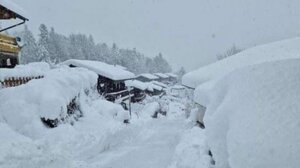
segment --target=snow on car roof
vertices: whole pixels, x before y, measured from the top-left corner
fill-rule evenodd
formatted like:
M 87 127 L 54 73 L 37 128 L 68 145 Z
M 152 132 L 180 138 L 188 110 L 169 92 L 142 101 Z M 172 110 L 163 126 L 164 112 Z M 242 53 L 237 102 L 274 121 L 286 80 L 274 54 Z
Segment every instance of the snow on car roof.
M 138 75 L 141 76 L 151 80 L 159 79 L 160 78 L 156 76 L 148 73 L 146 73 Z
M 169 76 L 162 73 L 157 73 L 153 74 L 161 78 L 169 78 Z
M 95 72 L 96 73 L 99 75 L 106 77 L 113 80 L 123 80 L 135 78 L 135 76 L 133 73 L 116 66 L 112 65 L 102 62 L 98 61 L 82 60 L 71 59 L 62 63 L 62 64 L 70 66 L 71 65 L 78 67 L 83 67 Z
M 27 14 L 23 8 L 19 6 L 11 0 L 0 0 L 0 5 L 17 14 L 20 19 L 25 20 L 29 20 L 26 17 Z

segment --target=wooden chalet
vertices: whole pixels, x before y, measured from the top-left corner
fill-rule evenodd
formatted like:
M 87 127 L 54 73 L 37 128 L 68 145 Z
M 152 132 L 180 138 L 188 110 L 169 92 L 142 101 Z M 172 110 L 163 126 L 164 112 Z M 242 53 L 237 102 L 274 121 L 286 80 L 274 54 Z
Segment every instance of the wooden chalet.
M 19 53 L 21 49 L 21 46 L 19 46 L 18 42 L 20 42 L 20 38 L 11 36 L 1 33 L 0 34 L 0 68 L 14 68 L 18 63 L 19 65 Z M 17 19 L 21 20 L 20 22 L 1 29 L 0 28 L 0 32 L 5 32 L 5 31 L 20 25 L 24 24 L 28 19 L 24 17 L 24 13 L 23 10 L 11 1 L 9 0 L 1 0 L 0 3 L 0 20 L 4 20 Z
M 130 92 L 127 88 L 124 81 L 129 80 L 135 78 L 134 74 L 118 66 L 110 65 L 99 61 L 79 60 L 72 59 L 64 62 L 61 64 L 67 65 L 71 67 L 80 67 L 88 69 L 98 74 L 97 89 L 99 93 L 100 94 L 104 96 L 108 100 L 113 102 L 118 99 L 120 99 L 124 100 L 129 98 L 129 92 Z

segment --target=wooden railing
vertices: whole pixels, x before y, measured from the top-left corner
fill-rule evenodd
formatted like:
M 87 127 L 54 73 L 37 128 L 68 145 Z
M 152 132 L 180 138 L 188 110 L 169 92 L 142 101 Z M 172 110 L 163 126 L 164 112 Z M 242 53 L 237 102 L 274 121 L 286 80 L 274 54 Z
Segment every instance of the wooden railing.
M 0 87 L 4 88 L 11 87 L 19 86 L 20 85 L 25 84 L 31 80 L 34 79 L 39 79 L 44 77 L 42 76 L 38 76 L 34 77 L 11 77 L 7 78 L 2 81 L 0 81 Z

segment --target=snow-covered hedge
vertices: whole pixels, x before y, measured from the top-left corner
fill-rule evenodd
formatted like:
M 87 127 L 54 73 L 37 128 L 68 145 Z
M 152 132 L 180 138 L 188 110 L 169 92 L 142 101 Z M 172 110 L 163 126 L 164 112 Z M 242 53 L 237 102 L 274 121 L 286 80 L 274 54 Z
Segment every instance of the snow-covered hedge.
M 12 77 L 16 78 L 25 77 L 35 77 L 42 76 L 50 70 L 50 65 L 44 62 L 34 62 L 36 63 L 32 63 L 25 65 L 17 65 L 16 67 L 12 69 L 4 68 L 0 69 L 0 81 L 4 81 L 6 79 L 12 78 Z
M 225 77 L 215 84 L 209 92 L 206 87 L 200 86 L 195 91 L 195 101 L 207 107 L 205 119 L 207 140 L 216 161 L 216 168 L 280 168 L 284 167 L 293 168 L 298 168 L 300 164 L 300 112 L 300 106 L 299 102 L 300 98 L 300 59 L 291 59 L 259 64 L 236 70 Z
M 121 128 L 126 127 L 123 123 L 124 119 L 129 119 L 128 112 L 123 109 L 121 105 L 109 102 L 100 97 L 96 89 L 90 89 L 97 83 L 97 74 L 88 70 L 79 68 L 59 67 L 44 73 L 44 78 L 30 81 L 26 84 L 20 86 L 9 88 L 0 89 L 0 168 L 5 167 L 9 168 L 18 167 L 40 167 L 51 168 L 64 167 L 68 168 L 80 166 L 81 167 L 88 167 L 90 159 L 93 156 L 107 150 L 112 143 L 118 143 L 123 139 L 118 139 L 118 132 Z M 66 124 L 62 124 L 55 128 L 51 129 L 47 129 L 41 121 L 41 117 L 50 118 L 60 117 L 66 114 L 66 106 L 76 97 L 76 104 L 78 104 L 83 115 L 74 125 Z
M 94 73 L 85 69 L 75 68 L 77 69 L 65 68 L 59 68 L 51 70 L 45 74 L 43 79 L 36 80 L 32 80 L 28 83 L 17 87 L 2 89 L 0 92 L 0 122 L 5 122 L 15 129 L 28 134 L 34 134 L 35 129 L 39 130 L 43 128 L 41 125 L 40 118 L 53 119 L 66 116 L 67 114 L 67 106 L 73 99 L 77 97 L 85 91 L 85 89 L 89 89 L 95 85 L 97 80 L 97 75 Z

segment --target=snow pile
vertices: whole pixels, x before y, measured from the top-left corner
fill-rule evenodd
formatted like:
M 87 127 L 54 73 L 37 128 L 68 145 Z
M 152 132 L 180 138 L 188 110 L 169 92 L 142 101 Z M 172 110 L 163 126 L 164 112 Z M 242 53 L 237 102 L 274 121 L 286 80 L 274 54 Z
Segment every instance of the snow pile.
M 204 119 L 206 126 L 207 141 L 216 161 L 216 168 L 260 168 L 265 167 L 280 168 L 284 167 L 293 168 L 299 167 L 300 161 L 300 129 L 299 125 L 300 121 L 300 106 L 299 102 L 300 96 L 300 69 L 300 59 L 289 59 L 255 65 L 236 70 L 223 78 L 212 87 L 213 89 L 207 92 L 206 87 L 199 86 L 195 92 L 195 101 L 207 107 L 206 115 Z
M 0 122 L 0 167 L 7 168 L 31 167 L 40 167 L 47 168 L 64 167 L 69 168 L 72 164 L 68 156 L 61 152 L 55 152 L 50 150 L 48 146 L 33 142 L 30 138 L 24 136 L 14 131 L 6 124 Z
M 109 149 L 112 143 L 120 143 L 123 139 L 117 139 L 118 135 L 118 131 L 125 127 L 123 120 L 129 118 L 128 113 L 121 106 L 102 99 L 94 89 L 89 89 L 97 83 L 97 75 L 91 71 L 81 68 L 74 68 L 63 67 L 50 70 L 43 79 L 33 80 L 24 85 L 12 88 L 7 88 L 0 90 L 0 167 L 14 168 L 17 167 L 40 167 L 51 168 L 64 167 L 68 168 L 81 167 L 89 167 L 91 158 Z M 66 106 L 76 97 L 76 102 L 80 107 L 83 116 L 73 125 L 67 124 L 61 124 L 57 127 L 52 129 L 46 128 L 41 121 L 40 117 L 60 117 L 65 114 Z
M 156 91 L 161 91 L 164 89 L 162 87 L 154 84 L 150 82 L 147 83 L 148 87 L 147 90 L 151 91 L 158 90 Z
M 189 129 L 184 132 L 179 144 L 177 145 L 173 159 L 172 164 L 168 167 L 171 168 L 209 168 L 211 164 L 211 157 L 207 154 L 209 153 L 209 149 L 205 141 L 205 135 L 203 130 L 197 127 L 193 127 L 192 129 Z
M 40 132 L 38 131 L 43 127 L 39 117 L 43 117 L 47 119 L 55 119 L 61 117 L 65 117 L 67 114 L 67 105 L 75 98 L 83 94 L 86 89 L 89 89 L 95 85 L 97 80 L 97 75 L 94 73 L 85 69 L 78 68 L 74 69 L 68 68 L 57 68 L 59 69 L 54 69 L 45 74 L 44 73 L 44 78 L 37 80 L 32 80 L 25 85 L 22 85 L 18 87 L 4 89 L 0 90 L 0 122 L 4 122 L 6 123 L 16 130 L 27 135 L 31 134 L 35 135 L 35 131 Z
M 148 73 L 146 73 L 138 75 L 141 76 L 150 80 L 155 80 L 160 78 L 156 76 Z
M 37 63 L 32 63 L 25 65 L 17 65 L 16 67 L 12 69 L 8 69 L 4 68 L 0 69 L 0 81 L 4 81 L 6 79 L 12 78 L 12 77 L 16 78 L 31 77 L 35 77 L 42 76 L 50 70 L 50 65 L 44 62 L 35 62 Z
M 117 119 L 117 120 L 122 122 L 127 119 L 129 119 L 129 113 L 123 109 L 121 105 L 118 105 L 108 101 L 99 99 L 93 102 L 93 106 L 92 108 L 96 110 L 100 114 L 107 117 L 108 118 L 113 118 Z
M 300 38 L 293 38 L 295 39 L 290 39 L 269 44 L 263 45 L 246 50 L 235 55 L 222 60 L 199 69 L 188 73 L 184 75 L 182 80 L 183 84 L 187 86 L 192 88 L 196 88 L 197 86 L 206 82 L 220 78 L 225 75 L 238 68 L 244 67 L 250 65 L 277 60 L 292 58 L 300 58 Z
M 101 62 L 97 61 L 81 60 L 70 59 L 62 63 L 64 65 L 80 67 L 86 68 L 98 74 L 99 75 L 106 77 L 113 80 L 123 80 L 135 78 L 135 75 L 132 73 L 118 66 L 111 65 Z
M 141 111 L 137 112 L 139 116 L 142 116 L 142 118 L 149 118 L 153 116 L 158 110 L 159 112 L 160 106 L 158 102 L 150 102 L 152 103 L 147 103 L 142 109 Z

